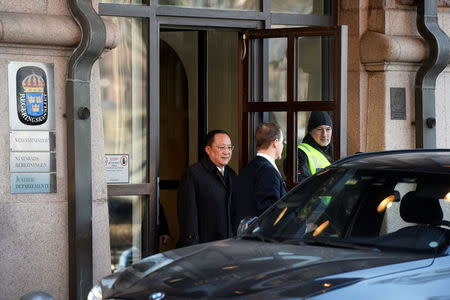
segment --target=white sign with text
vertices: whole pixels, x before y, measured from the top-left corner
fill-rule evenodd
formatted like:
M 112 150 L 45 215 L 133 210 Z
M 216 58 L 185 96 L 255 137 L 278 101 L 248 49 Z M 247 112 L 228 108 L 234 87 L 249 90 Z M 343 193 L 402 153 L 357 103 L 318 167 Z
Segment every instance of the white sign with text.
M 129 158 L 128 154 L 105 154 L 106 173 L 106 177 L 107 183 L 129 183 Z

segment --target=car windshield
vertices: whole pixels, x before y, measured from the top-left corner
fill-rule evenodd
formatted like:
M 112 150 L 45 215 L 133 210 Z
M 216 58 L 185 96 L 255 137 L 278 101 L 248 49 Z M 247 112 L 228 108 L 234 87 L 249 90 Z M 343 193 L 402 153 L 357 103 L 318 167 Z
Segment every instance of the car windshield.
M 427 252 L 446 249 L 448 245 L 449 233 L 448 229 L 450 213 L 450 174 L 435 175 L 375 169 L 369 170 L 338 168 L 331 168 L 311 178 L 303 184 L 298 186 L 285 197 L 279 201 L 248 227 L 241 237 L 252 238 L 270 242 L 302 243 L 340 247 L 371 247 L 381 249 L 402 250 Z

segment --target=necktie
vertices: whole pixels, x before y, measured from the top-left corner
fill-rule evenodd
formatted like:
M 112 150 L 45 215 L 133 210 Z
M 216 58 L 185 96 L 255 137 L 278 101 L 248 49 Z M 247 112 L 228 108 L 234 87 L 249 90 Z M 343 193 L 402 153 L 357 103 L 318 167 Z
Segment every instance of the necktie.
M 223 177 L 224 175 L 224 168 L 219 170 L 221 171 L 220 172 Z

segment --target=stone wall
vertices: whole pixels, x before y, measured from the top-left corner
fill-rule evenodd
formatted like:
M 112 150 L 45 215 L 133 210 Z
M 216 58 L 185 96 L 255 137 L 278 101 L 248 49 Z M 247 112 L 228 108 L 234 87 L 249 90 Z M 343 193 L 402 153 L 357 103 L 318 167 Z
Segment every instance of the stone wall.
M 18 0 L 14 1 L 0 1 L 0 71 L 3 75 L 0 79 L 0 103 L 5 104 L 0 111 L 0 160 L 4 166 L 9 166 L 10 156 L 9 98 L 8 81 L 15 79 L 8 77 L 8 63 L 13 62 L 39 62 L 53 64 L 54 82 L 56 153 L 56 193 L 30 194 L 11 194 L 9 167 L 3 168 L 3 176 L 0 176 L 0 266 L 0 299 L 18 299 L 24 294 L 38 290 L 47 292 L 57 299 L 69 299 L 68 235 L 67 148 L 65 113 L 65 94 L 67 63 L 68 59 L 79 42 L 81 37 L 80 29 L 69 13 L 66 0 Z M 110 272 L 109 228 L 104 170 L 103 140 L 102 111 L 100 98 L 98 66 L 95 66 L 92 73 L 91 96 L 93 195 L 94 281 Z M 107 45 L 111 48 L 117 44 L 118 36 L 111 24 L 107 24 Z
M 416 7 L 414 1 L 386 0 L 362 0 L 358 1 L 340 0 L 339 23 L 349 25 L 348 120 L 348 154 L 352 154 L 358 151 L 373 151 L 393 149 L 415 148 L 414 105 L 414 89 L 416 72 L 427 55 L 427 45 L 417 32 L 416 19 Z M 447 131 L 450 126 L 448 68 L 439 76 L 436 88 L 437 126 L 437 141 L 438 147 L 450 147 Z M 405 99 L 406 115 L 404 119 L 391 119 L 391 89 L 404 89 Z M 450 4 L 446 1 L 439 1 L 438 17 L 440 26 L 447 34 L 450 30 Z

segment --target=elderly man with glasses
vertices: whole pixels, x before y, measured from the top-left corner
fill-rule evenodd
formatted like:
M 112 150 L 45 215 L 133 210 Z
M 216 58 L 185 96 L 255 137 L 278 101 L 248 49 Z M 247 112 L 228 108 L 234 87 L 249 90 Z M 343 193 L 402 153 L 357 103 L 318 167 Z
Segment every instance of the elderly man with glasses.
M 229 213 L 229 205 L 231 198 L 231 184 L 236 174 L 232 168 L 228 166 L 234 147 L 231 143 L 230 135 L 225 130 L 213 130 L 207 134 L 205 151 L 207 155 L 202 160 L 188 168 L 183 175 L 178 192 L 178 216 L 180 228 L 180 236 L 176 247 L 182 247 L 200 243 L 229 238 L 232 234 Z

